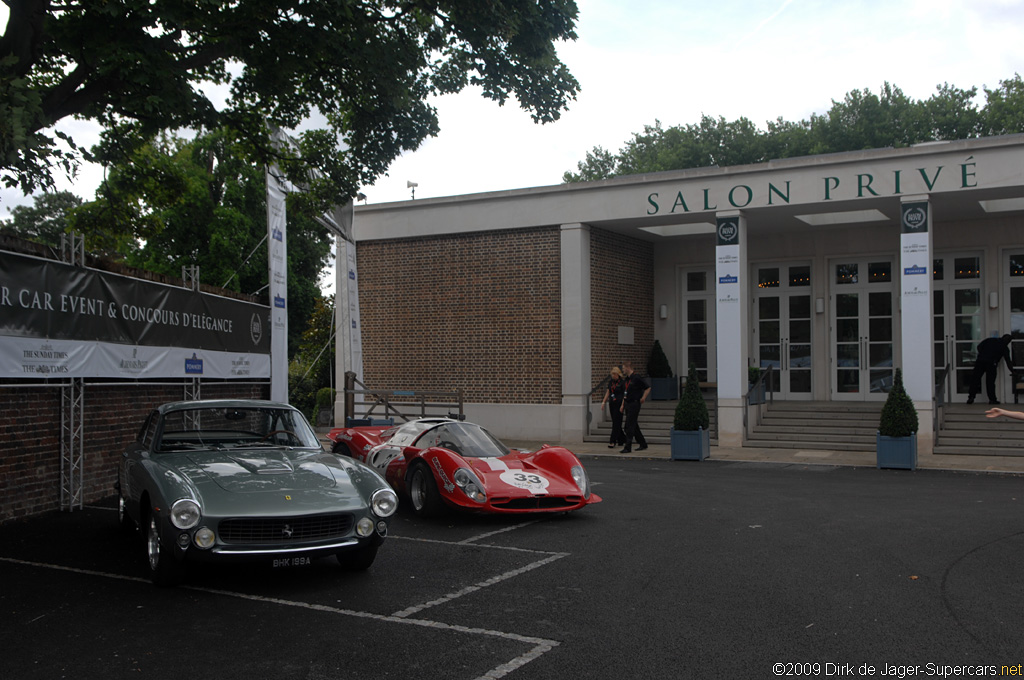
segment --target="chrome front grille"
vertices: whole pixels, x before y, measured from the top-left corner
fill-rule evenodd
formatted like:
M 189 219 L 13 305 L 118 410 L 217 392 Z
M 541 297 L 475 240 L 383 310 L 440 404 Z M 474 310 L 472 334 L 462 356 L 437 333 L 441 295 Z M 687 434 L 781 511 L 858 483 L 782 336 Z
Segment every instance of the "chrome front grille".
M 225 543 L 255 545 L 263 545 L 268 544 L 283 545 L 333 539 L 343 537 L 350 533 L 353 525 L 353 517 L 347 514 L 276 518 L 235 518 L 223 520 L 219 523 L 219 538 Z

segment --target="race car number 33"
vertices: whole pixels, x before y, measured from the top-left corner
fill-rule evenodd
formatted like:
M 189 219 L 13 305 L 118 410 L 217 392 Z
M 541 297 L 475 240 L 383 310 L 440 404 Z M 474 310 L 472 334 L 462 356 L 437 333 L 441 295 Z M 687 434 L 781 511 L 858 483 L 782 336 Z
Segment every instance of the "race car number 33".
M 518 470 L 507 470 L 500 475 L 500 479 L 508 485 L 529 491 L 535 495 L 543 495 L 547 493 L 547 488 L 549 484 L 549 480 L 535 473 Z

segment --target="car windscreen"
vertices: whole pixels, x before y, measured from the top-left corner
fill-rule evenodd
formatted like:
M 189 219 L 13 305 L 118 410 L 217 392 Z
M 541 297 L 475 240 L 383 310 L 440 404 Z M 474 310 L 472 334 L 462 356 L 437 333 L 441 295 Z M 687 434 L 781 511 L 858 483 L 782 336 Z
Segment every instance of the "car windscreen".
M 511 452 L 508 448 L 487 431 L 477 425 L 466 423 L 446 423 L 424 432 L 416 442 L 415 446 L 419 448 L 440 447 L 445 448 L 465 457 L 482 458 L 506 456 Z
M 297 410 L 267 407 L 231 406 L 233 407 L 183 409 L 171 411 L 164 415 L 156 451 L 177 451 L 213 448 L 278 447 L 320 448 L 320 442 L 302 415 Z

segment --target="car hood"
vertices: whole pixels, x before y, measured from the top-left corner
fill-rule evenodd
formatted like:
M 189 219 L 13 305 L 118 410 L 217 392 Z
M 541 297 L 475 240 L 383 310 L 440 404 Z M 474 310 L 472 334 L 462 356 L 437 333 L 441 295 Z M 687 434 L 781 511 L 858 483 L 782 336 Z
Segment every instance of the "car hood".
M 573 482 L 549 468 L 536 465 L 532 454 L 521 454 L 516 453 L 502 457 L 464 459 L 481 478 L 489 494 L 499 493 L 503 495 L 520 496 L 555 495 L 578 494 L 578 489 Z
M 184 456 L 192 470 L 211 480 L 224 490 L 233 493 L 249 493 L 275 491 L 291 491 L 329 489 L 336 487 L 338 483 L 334 473 L 330 467 L 308 452 L 298 453 L 286 450 L 209 451 L 200 453 L 189 453 Z

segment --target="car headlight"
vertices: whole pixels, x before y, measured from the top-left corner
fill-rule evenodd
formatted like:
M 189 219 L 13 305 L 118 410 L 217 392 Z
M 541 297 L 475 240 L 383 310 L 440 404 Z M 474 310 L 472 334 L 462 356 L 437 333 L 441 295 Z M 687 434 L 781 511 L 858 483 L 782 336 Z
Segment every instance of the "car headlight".
M 184 530 L 189 529 L 197 525 L 201 518 L 201 513 L 199 505 L 194 500 L 188 499 L 182 499 L 175 502 L 171 508 L 170 518 L 172 523 L 176 528 Z
M 468 468 L 458 468 L 453 475 L 455 483 L 469 498 L 479 503 L 485 503 L 487 498 L 486 494 L 480 481 Z
M 589 481 L 588 477 L 584 469 L 581 465 L 576 465 L 571 468 L 571 474 L 574 481 L 585 499 L 589 499 L 590 496 Z
M 356 527 L 356 534 L 361 537 L 366 537 L 370 535 L 374 532 L 375 528 L 374 521 L 365 517 L 359 520 Z
M 389 517 L 396 511 L 398 504 L 398 498 L 394 491 L 390 489 L 380 489 L 375 492 L 371 498 L 371 508 L 376 515 L 380 517 Z

